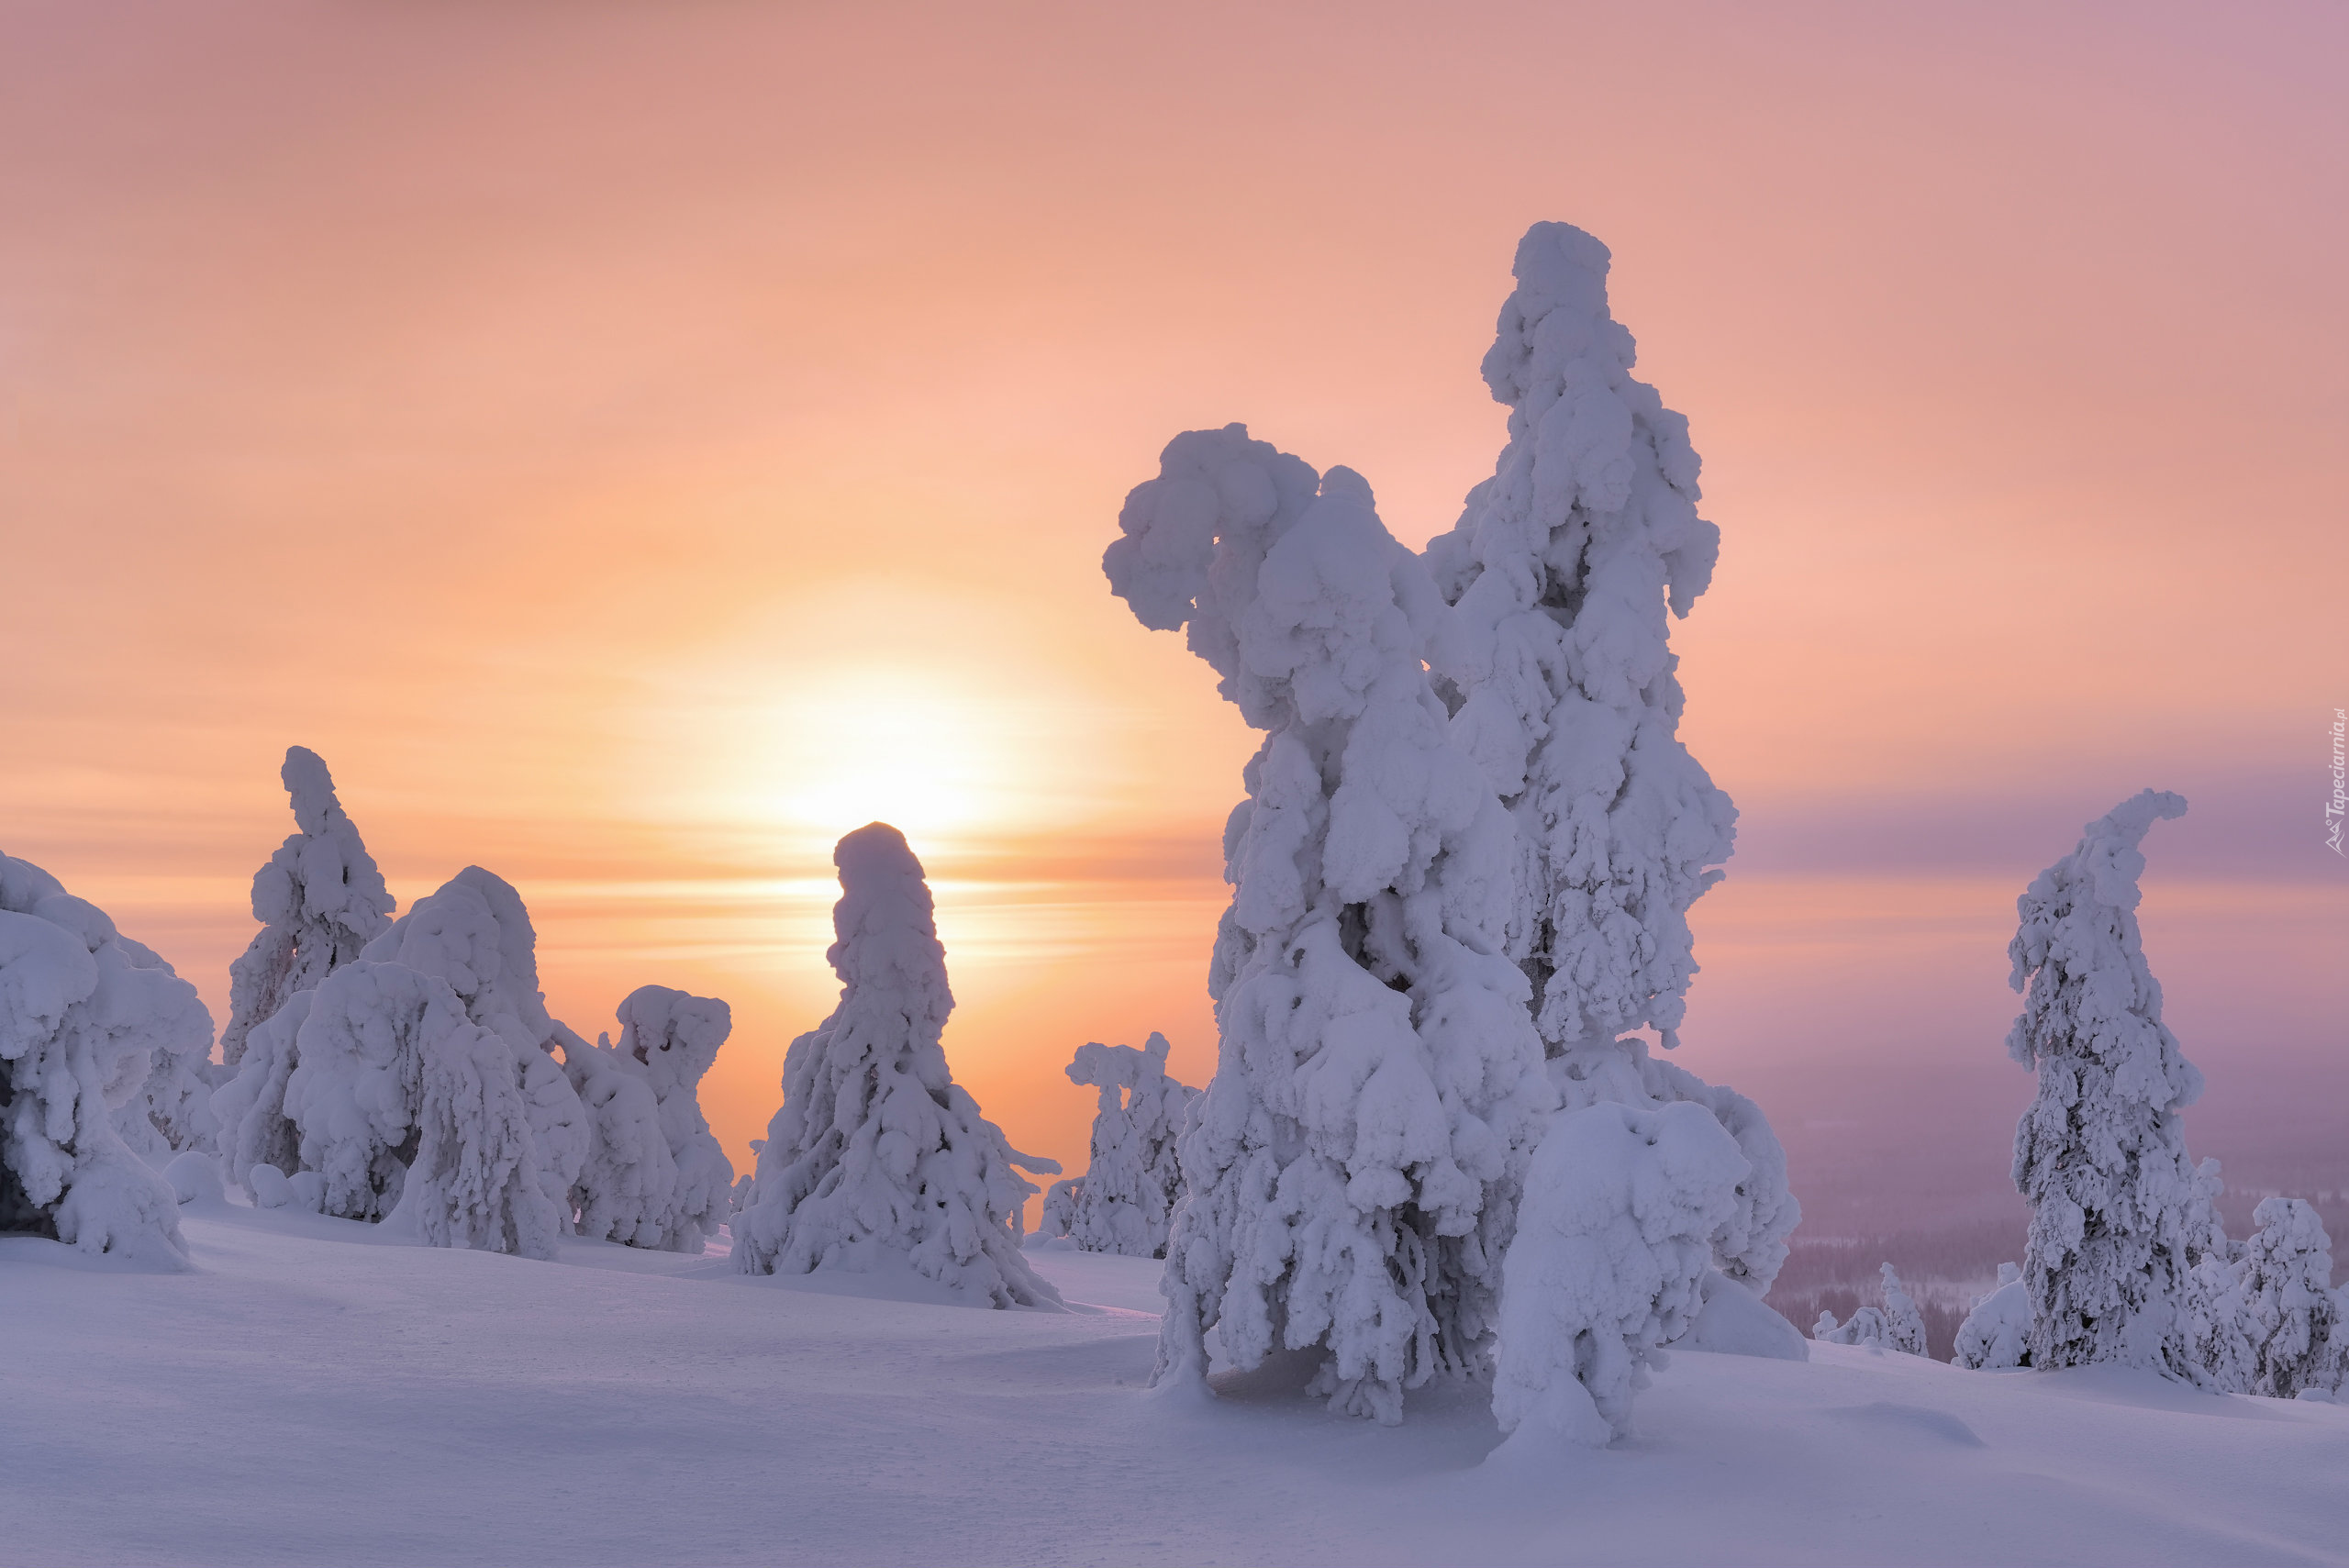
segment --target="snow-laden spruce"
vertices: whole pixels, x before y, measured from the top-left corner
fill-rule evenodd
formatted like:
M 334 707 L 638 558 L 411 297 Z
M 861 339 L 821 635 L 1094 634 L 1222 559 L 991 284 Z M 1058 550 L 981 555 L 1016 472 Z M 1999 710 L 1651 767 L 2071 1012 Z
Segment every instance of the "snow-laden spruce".
M 940 1040 L 952 1004 L 930 891 L 919 862 L 896 828 L 874 822 L 842 838 L 833 856 L 843 892 L 833 911 L 836 940 L 826 955 L 842 983 L 840 1003 L 822 1025 L 791 1043 L 784 1065 L 783 1099 L 759 1155 L 752 1199 L 733 1220 L 733 1258 L 744 1273 L 798 1274 L 824 1268 L 867 1273 L 907 1267 L 963 1300 L 996 1307 L 1060 1306 L 1059 1292 L 1033 1273 L 1019 1246 L 1016 1219 L 1033 1186 L 1013 1168 L 1057 1173 L 1052 1162 L 1018 1154 L 952 1075 Z
M 316 753 L 298 746 L 288 749 L 281 773 L 298 826 L 252 879 L 251 913 L 264 927 L 231 966 L 231 1012 L 221 1036 L 222 1062 L 232 1071 L 240 1065 L 250 1032 L 280 1009 L 290 996 L 317 985 L 333 969 L 354 959 L 387 925 L 395 903 L 356 827 L 340 804 L 327 766 Z
M 1685 417 L 1664 407 L 1655 390 L 1633 377 L 1634 341 L 1608 311 L 1606 246 L 1569 224 L 1539 223 L 1524 236 L 1483 375 L 1495 398 L 1509 406 L 1508 440 L 1492 477 L 1473 489 L 1459 524 L 1428 546 L 1429 565 L 1454 612 L 1431 647 L 1432 662 L 1458 701 L 1453 730 L 1476 757 L 1519 824 L 1525 863 L 1510 923 L 1511 951 L 1533 979 L 1538 1028 L 1552 1047 L 1605 1050 L 1625 1032 L 1652 1026 L 1672 1045 L 1694 970 L 1687 911 L 1731 852 L 1736 812 L 1675 733 L 1684 701 L 1668 640 L 1669 616 L 1686 616 L 1710 582 L 1720 530 L 1697 514 L 1698 465 Z
M 734 1178 L 730 1162 L 710 1130 L 697 1100 L 698 1085 L 731 1030 L 730 1010 L 724 1001 L 649 984 L 629 995 L 618 1009 L 622 1037 L 616 1047 L 606 1035 L 593 1047 L 565 1047 L 565 1068 L 590 1119 L 590 1148 L 571 1193 L 580 1235 L 646 1248 L 696 1253 L 728 1218 Z
M 1362 477 L 1341 467 L 1323 475 L 1234 426 L 1178 435 L 1163 452 L 1160 474 L 1130 493 L 1103 565 L 1113 588 L 1146 627 L 1186 632 L 1247 722 L 1266 732 L 1226 833 L 1226 877 L 1234 889 L 1209 968 L 1219 1033 L 1218 1070 L 1180 1144 L 1186 1195 L 1172 1227 L 1158 1380 L 1203 1378 L 1210 1326 L 1234 1365 L 1252 1368 L 1279 1348 L 1323 1352 L 1315 1385 L 1339 1409 L 1398 1420 L 1403 1393 L 1440 1372 L 1481 1373 L 1488 1364 L 1500 1270 L 1524 1169 L 1555 1100 L 1532 1025 L 1527 980 L 1505 951 L 1517 836 L 1473 758 L 1453 744 L 1421 662 L 1442 606 L 1419 562 L 1387 535 Z
M 1998 1265 L 1996 1286 L 1976 1302 L 1955 1332 L 1954 1364 L 1978 1370 L 2003 1370 L 2030 1364 L 2031 1303 L 2019 1263 L 2003 1262 Z
M 2205 1259 L 2197 1265 L 2189 1335 L 2202 1381 L 2213 1389 L 2290 1399 L 2305 1389 L 2327 1394 L 2341 1385 L 2349 1359 L 2349 1330 L 2340 1323 L 2341 1304 L 2331 1287 L 2332 1262 L 2329 1239 L 2314 1207 L 2303 1200 L 2277 1196 L 2264 1199 L 2254 1214 L 2257 1229 L 2234 1259 Z
M 1571 225 L 1541 223 L 1524 236 L 1483 373 L 1495 399 L 1509 406 L 1508 439 L 1491 477 L 1472 491 L 1456 528 L 1430 542 L 1426 560 L 1453 610 L 1431 645 L 1431 661 L 1453 712 L 1453 736 L 1477 758 L 1517 828 L 1518 873 L 1508 949 L 1532 980 L 1534 1013 L 1565 1106 L 1694 1101 L 1710 1107 L 1737 1139 L 1752 1168 L 1715 1247 L 1719 1267 L 1752 1290 L 1767 1292 L 1799 1217 L 1776 1136 L 1751 1100 L 1651 1057 L 1638 1029 L 1654 1028 L 1666 1049 L 1676 1043 L 1694 964 L 1688 914 L 1731 851 L 1736 811 L 1676 735 L 1683 702 L 1668 631 L 1709 584 L 1720 531 L 1697 513 L 1698 463 L 1685 420 L 1633 375 L 1633 339 L 1609 314 L 1607 247 Z
M 109 917 L 30 862 L 0 854 L 0 1229 L 44 1233 L 89 1252 L 110 1252 L 173 1267 L 184 1261 L 175 1190 L 123 1137 L 121 1112 L 146 1120 L 150 1084 L 173 1081 L 209 1056 L 213 1020 L 194 989 L 151 950 L 121 935 Z
M 1663 1347 L 1686 1333 L 1703 1306 L 1702 1286 L 1713 1264 L 1712 1237 L 1737 1206 L 1737 1188 L 1751 1170 L 1736 1141 L 1704 1107 L 1686 1101 L 1648 1108 L 1604 1102 L 1559 1114 L 1533 1159 L 1505 1268 L 1493 1401 L 1497 1420 L 1517 1448 L 1558 1439 L 1601 1447 L 1630 1431 L 1632 1395 L 1646 1385 L 1645 1368 L 1664 1363 Z
M 2186 1152 L 2177 1113 L 2199 1095 L 2203 1080 L 2161 1020 L 2161 992 L 2145 961 L 2136 912 L 2144 859 L 2138 847 L 2153 822 L 2184 814 L 2182 797 L 2148 789 L 2087 826 L 2076 849 L 2041 874 L 2019 900 L 2020 927 L 2009 949 L 2012 985 L 2026 1000 L 2007 1040 L 2011 1056 L 2038 1072 L 2038 1093 L 2018 1126 L 2012 1176 L 2032 1211 L 2022 1275 L 2032 1310 L 2031 1362 L 2043 1370 L 2115 1361 L 2188 1378 L 2196 1370 L 2188 1338 L 2187 1278 L 2208 1235 L 2205 1187 Z
M 1074 1083 L 1098 1090 L 1088 1165 L 1083 1175 L 1052 1184 L 1043 1207 L 1041 1231 L 1051 1237 L 1066 1236 L 1078 1250 L 1144 1257 L 1164 1256 L 1170 1218 L 1183 1184 L 1175 1148 L 1191 1102 L 1200 1092 L 1168 1077 L 1164 1068 L 1171 1046 L 1162 1034 L 1152 1032 L 1143 1048 L 1088 1043 L 1079 1048 L 1065 1073 Z
M 1893 1264 L 1887 1261 L 1880 1265 L 1881 1287 L 1886 1326 L 1885 1345 L 1889 1350 L 1920 1356 L 1927 1354 L 1926 1330 L 1922 1316 L 1914 1299 L 1909 1295 Z
M 568 1216 L 571 1190 L 586 1158 L 590 1138 L 587 1113 L 554 1052 L 591 1050 L 581 1037 L 550 1016 L 538 982 L 535 932 L 523 902 L 512 885 L 480 866 L 469 866 L 400 917 L 362 951 L 368 961 L 396 963 L 447 982 L 462 1003 L 468 1018 L 507 1042 L 529 1130 L 534 1180 L 551 1208 Z
M 1901 1282 L 1894 1265 L 1887 1262 L 1880 1266 L 1880 1305 L 1861 1305 L 1849 1320 L 1839 1325 L 1831 1311 L 1822 1311 L 1814 1325 L 1811 1337 L 1819 1342 L 1868 1346 L 1921 1356 L 1927 1353 L 1925 1329 L 1921 1313 Z

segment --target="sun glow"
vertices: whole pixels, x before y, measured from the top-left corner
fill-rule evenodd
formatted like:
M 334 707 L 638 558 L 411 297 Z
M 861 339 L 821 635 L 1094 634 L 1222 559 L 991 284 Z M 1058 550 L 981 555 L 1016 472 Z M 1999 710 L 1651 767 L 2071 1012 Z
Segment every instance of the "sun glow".
M 918 841 L 969 835 L 1000 824 L 1012 812 L 1015 770 L 1004 731 L 977 697 L 941 686 L 936 672 L 880 669 L 834 673 L 775 706 L 762 726 L 772 738 L 752 798 L 743 803 L 753 817 L 826 843 L 871 820 L 888 821 Z

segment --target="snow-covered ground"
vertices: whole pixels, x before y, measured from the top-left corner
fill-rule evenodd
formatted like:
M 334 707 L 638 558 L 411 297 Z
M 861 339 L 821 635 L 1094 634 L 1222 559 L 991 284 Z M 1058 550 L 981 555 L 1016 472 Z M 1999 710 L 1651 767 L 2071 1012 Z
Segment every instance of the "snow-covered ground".
M 1499 1434 L 1475 1397 L 1417 1397 L 1399 1429 L 1334 1417 L 1264 1374 L 1210 1404 L 1145 1393 L 1156 1332 L 1156 1263 L 1100 1254 L 1030 1254 L 1080 1311 L 990 1311 L 931 1304 L 912 1277 L 880 1298 L 734 1273 L 727 1262 L 566 1240 L 557 1262 L 392 1244 L 374 1226 L 208 1202 L 183 1210 L 195 1273 L 131 1273 L 36 1238 L 0 1239 L 0 1563 L 528 1563 L 2349 1562 L 2349 1407 L 2203 1396 L 2131 1372 L 1976 1374 L 1915 1358 L 1820 1346 L 1809 1364 L 1679 1351 L 1636 1407 L 1637 1437 L 1613 1451 L 1575 1450 L 1534 1469 L 1479 1467 Z

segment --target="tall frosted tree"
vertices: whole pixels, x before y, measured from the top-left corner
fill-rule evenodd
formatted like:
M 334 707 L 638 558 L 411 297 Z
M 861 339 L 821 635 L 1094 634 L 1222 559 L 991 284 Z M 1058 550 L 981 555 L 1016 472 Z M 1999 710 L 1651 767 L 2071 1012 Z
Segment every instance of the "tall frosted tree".
M 900 832 L 875 822 L 841 839 L 834 853 L 842 892 L 834 912 L 835 940 L 826 955 L 842 983 L 839 1006 L 820 1026 L 792 1042 L 784 1063 L 783 1099 L 759 1155 L 752 1201 L 734 1218 L 734 1260 L 743 1273 L 798 1274 L 824 1268 L 867 1273 L 903 1265 L 970 1302 L 996 1307 L 1060 1306 L 1058 1291 L 1033 1273 L 1019 1246 L 1014 1220 L 1033 1187 L 1013 1167 L 1057 1172 L 1052 1162 L 1018 1154 L 952 1075 L 940 1040 L 953 1003 L 924 870 Z
M 2018 1128 L 2012 1176 L 2032 1211 L 2022 1275 L 2032 1305 L 2031 1362 L 2042 1369 L 2114 1361 L 2189 1377 L 2195 1371 L 2185 1313 L 2187 1274 L 2207 1237 L 2205 1189 L 2186 1151 L 2177 1113 L 2201 1092 L 2202 1080 L 2161 1019 L 2161 991 L 2145 961 L 2136 912 L 2145 860 L 2138 848 L 2153 822 L 2183 815 L 2183 797 L 2148 789 L 2089 825 L 2075 851 L 2040 874 L 2019 901 L 2020 927 L 2009 949 L 2012 984 L 2026 999 L 2007 1040 L 2015 1061 L 2038 1072 L 2038 1092 Z
M 1112 589 L 1150 628 L 1182 629 L 1250 724 L 1265 732 L 1226 833 L 1226 877 L 1234 889 L 1209 968 L 1219 1035 L 1218 1069 L 1180 1148 L 1187 1194 L 1172 1227 L 1157 1380 L 1203 1378 L 1209 1327 L 1236 1365 L 1252 1367 L 1280 1348 L 1320 1353 L 1314 1386 L 1339 1410 L 1399 1420 L 1404 1393 L 1439 1373 L 1488 1370 L 1501 1259 L 1532 1145 L 1555 1101 L 1531 1021 L 1527 978 L 1506 952 L 1516 845 L 1508 819 L 1470 754 L 1454 745 L 1422 662 L 1442 606 L 1419 562 L 1387 535 L 1361 476 L 1341 467 L 1324 476 L 1234 426 L 1176 436 L 1157 475 L 1130 494 L 1104 563 Z
M 1199 1092 L 1171 1078 L 1164 1070 L 1171 1045 L 1162 1034 L 1152 1033 L 1142 1049 L 1090 1043 L 1080 1047 L 1065 1072 L 1074 1084 L 1097 1088 L 1097 1113 L 1091 1132 L 1088 1167 L 1082 1176 L 1053 1184 L 1045 1210 L 1080 1250 L 1147 1257 L 1164 1256 L 1172 1212 L 1180 1195 L 1182 1181 L 1176 1145 L 1189 1106 Z
M 119 934 L 110 917 L 32 863 L 0 854 L 0 1230 L 32 1230 L 92 1252 L 117 1253 L 168 1266 L 181 1265 L 185 1254 L 174 1190 L 125 1140 L 117 1118 L 136 1105 L 162 1062 L 199 1062 L 210 1050 L 213 1022 L 193 987 L 150 949 Z
M 1425 551 L 1431 573 L 1452 607 L 1429 649 L 1456 742 L 1476 758 L 1515 826 L 1516 892 L 1508 920 L 1508 951 L 1530 978 L 1532 1012 L 1565 1104 L 1698 1102 L 1716 1113 L 1750 1164 L 1714 1244 L 1717 1266 L 1754 1290 L 1767 1290 L 1800 1212 L 1787 1186 L 1784 1151 L 1753 1103 L 1650 1055 L 1638 1029 L 1653 1028 L 1667 1049 L 1676 1044 L 1695 964 L 1688 914 L 1731 851 L 1736 811 L 1676 734 L 1684 705 L 1668 629 L 1709 585 L 1720 530 L 1698 515 L 1698 464 L 1686 420 L 1633 374 L 1634 340 L 1609 312 L 1607 247 L 1569 224 L 1539 223 L 1524 236 L 1483 373 L 1494 397 L 1509 407 L 1508 440 L 1491 477 L 1470 492 L 1461 520 Z
M 327 766 L 316 753 L 299 746 L 289 748 L 281 773 L 299 828 L 255 875 L 251 894 L 252 914 L 264 927 L 231 966 L 231 1013 L 220 1038 L 223 1063 L 231 1071 L 240 1064 L 250 1032 L 295 994 L 315 987 L 335 968 L 352 960 L 386 927 L 395 902 L 356 828 L 339 803 Z

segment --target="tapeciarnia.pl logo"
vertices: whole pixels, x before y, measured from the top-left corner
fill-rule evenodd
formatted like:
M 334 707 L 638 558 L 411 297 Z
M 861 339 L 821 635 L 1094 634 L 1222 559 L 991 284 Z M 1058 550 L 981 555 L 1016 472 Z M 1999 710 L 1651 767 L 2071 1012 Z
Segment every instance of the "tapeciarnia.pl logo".
M 2332 744 L 2330 770 L 2332 782 L 2331 795 L 2325 806 L 2324 815 L 2327 830 L 2326 844 L 2338 855 L 2343 855 L 2343 830 L 2344 812 L 2349 810 L 2349 798 L 2344 798 L 2344 778 L 2349 778 L 2349 751 L 2344 751 L 2344 738 L 2349 735 L 2349 711 L 2336 707 L 2330 731 Z

